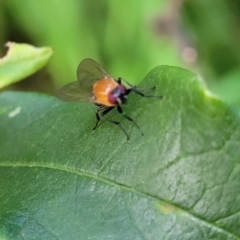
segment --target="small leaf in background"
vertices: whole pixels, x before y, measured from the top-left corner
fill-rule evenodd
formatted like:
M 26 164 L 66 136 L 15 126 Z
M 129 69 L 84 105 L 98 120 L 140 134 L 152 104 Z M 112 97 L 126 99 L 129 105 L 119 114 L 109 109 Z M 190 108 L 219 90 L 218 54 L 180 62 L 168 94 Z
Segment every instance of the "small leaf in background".
M 151 70 L 139 87 L 157 86 L 155 93 L 164 96 L 163 100 L 141 98 L 133 93 L 129 95 L 128 104 L 123 107 L 126 113 L 138 123 L 145 135 L 141 136 L 134 126 L 114 112 L 108 118 L 119 120 L 130 135 L 130 140 L 126 141 L 125 135 L 113 124 L 102 123 L 96 131 L 90 131 L 95 123 L 95 109 L 92 104 L 66 103 L 52 97 L 31 93 L 3 92 L 0 97 L 0 239 L 51 239 L 74 240 L 85 239 L 107 240 L 144 239 L 157 240 L 166 239 L 175 240 L 210 239 L 235 240 L 240 239 L 240 190 L 239 186 L 240 180 L 240 120 L 237 112 L 222 101 L 211 96 L 204 87 L 202 81 L 193 73 L 177 67 L 161 66 Z
M 43 47 L 37 48 L 28 44 L 20 44 L 12 42 L 8 42 L 6 45 L 9 49 L 5 57 L 0 59 L 0 88 L 5 87 L 26 77 L 34 73 L 43 67 L 47 62 L 51 56 L 53 51 L 50 47 Z

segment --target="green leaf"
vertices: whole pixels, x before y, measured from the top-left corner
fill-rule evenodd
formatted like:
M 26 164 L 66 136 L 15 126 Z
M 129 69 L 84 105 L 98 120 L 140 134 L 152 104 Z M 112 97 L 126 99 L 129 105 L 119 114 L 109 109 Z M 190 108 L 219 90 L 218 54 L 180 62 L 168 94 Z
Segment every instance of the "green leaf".
M 34 73 L 43 67 L 48 61 L 52 54 L 52 49 L 49 47 L 45 47 L 37 48 L 32 46 L 28 44 L 20 44 L 12 42 L 8 42 L 6 45 L 9 49 L 7 55 L 0 59 L 0 88 L 2 88 L 20 80 Z
M 145 134 L 143 137 L 133 125 L 113 111 L 108 118 L 119 120 L 130 135 L 130 140 L 126 142 L 126 137 L 118 127 L 110 123 L 102 123 L 96 131 L 90 131 L 95 123 L 94 106 L 90 104 L 65 103 L 53 97 L 30 93 L 5 92 L 0 95 L 0 151 L 1 155 L 0 168 L 0 238 L 11 239 L 143 239 L 240 239 L 240 147 L 240 122 L 238 110 L 232 109 L 219 100 L 211 96 L 197 75 L 178 67 L 159 66 L 152 70 L 145 78 L 140 87 L 158 86 L 155 94 L 165 95 L 163 100 L 143 98 L 133 93 L 129 95 L 129 102 L 124 108 L 125 112 L 137 122 Z

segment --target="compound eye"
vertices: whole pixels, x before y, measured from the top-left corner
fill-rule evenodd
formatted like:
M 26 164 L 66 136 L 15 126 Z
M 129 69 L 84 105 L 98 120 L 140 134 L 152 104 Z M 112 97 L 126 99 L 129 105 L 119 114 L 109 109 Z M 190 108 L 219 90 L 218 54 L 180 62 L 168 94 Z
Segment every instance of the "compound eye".
M 117 99 L 118 95 L 117 97 L 114 93 L 110 93 L 108 97 L 109 102 L 113 104 L 117 104 L 118 103 Z

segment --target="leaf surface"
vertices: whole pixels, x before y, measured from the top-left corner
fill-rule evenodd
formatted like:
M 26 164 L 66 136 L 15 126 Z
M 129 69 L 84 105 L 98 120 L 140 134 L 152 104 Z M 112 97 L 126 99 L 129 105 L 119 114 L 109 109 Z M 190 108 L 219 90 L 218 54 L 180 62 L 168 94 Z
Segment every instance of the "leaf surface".
M 115 112 L 109 114 L 108 118 L 119 120 L 130 136 L 130 141 L 126 141 L 126 137 L 118 127 L 109 123 L 102 123 L 96 131 L 90 131 L 95 123 L 94 106 L 90 104 L 64 103 L 53 97 L 30 93 L 5 92 L 0 95 L 0 203 L 0 233 L 7 239 L 94 239 L 240 239 L 240 190 L 239 186 L 240 180 L 240 127 L 239 110 L 231 108 L 210 94 L 199 77 L 189 71 L 176 67 L 158 66 L 149 73 L 139 87 L 157 86 L 156 94 L 165 95 L 163 100 L 143 98 L 133 93 L 129 94 L 129 102 L 124 108 L 125 112 L 135 120 L 146 135 L 142 136 L 134 126 Z

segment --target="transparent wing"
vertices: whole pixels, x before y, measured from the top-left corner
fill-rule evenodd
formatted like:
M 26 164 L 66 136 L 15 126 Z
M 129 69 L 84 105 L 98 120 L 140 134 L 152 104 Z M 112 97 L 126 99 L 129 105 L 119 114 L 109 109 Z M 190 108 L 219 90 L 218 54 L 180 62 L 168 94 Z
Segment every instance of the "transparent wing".
M 112 79 L 111 75 L 105 70 L 95 61 L 91 59 L 84 59 L 79 65 L 77 71 L 77 77 L 79 84 L 82 88 L 83 90 L 87 92 L 92 91 L 93 84 L 97 81 L 101 80 L 105 78 Z
M 84 59 L 79 65 L 77 71 L 77 79 L 79 79 L 75 82 L 72 82 L 64 86 L 58 91 L 57 96 L 60 99 L 64 101 L 77 102 L 94 102 L 93 93 L 93 87 L 94 83 L 105 78 L 112 79 L 112 78 L 109 73 L 105 70 L 95 61 L 91 59 Z
M 58 91 L 57 96 L 60 100 L 72 102 L 92 102 L 93 100 L 91 92 L 88 92 L 84 90 L 81 86 L 78 81 L 74 81 L 76 82 L 72 82 L 64 86 Z

